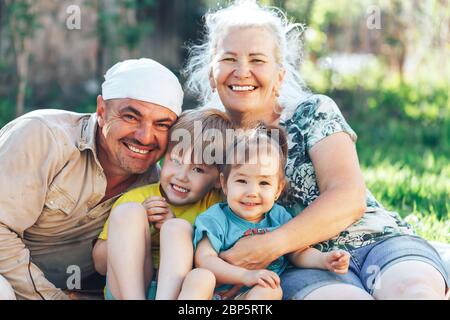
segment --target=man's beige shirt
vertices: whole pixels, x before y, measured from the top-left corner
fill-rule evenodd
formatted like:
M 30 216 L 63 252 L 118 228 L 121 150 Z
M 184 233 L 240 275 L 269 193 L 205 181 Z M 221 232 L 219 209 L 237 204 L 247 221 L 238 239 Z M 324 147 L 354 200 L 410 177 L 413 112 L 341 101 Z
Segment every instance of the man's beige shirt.
M 41 295 L 46 299 L 62 299 L 66 297 L 59 288 L 65 288 L 67 283 L 76 285 L 76 278 L 71 277 L 80 273 L 82 279 L 95 273 L 91 256 L 93 240 L 98 236 L 114 202 L 120 195 L 103 202 L 107 183 L 105 175 L 96 155 L 96 141 L 97 119 L 95 114 L 81 114 L 58 110 L 38 110 L 21 117 L 8 124 L 0 130 L 0 274 L 6 278 L 14 289 L 18 299 L 42 299 Z M 156 165 L 150 168 L 131 188 L 159 181 L 159 167 Z

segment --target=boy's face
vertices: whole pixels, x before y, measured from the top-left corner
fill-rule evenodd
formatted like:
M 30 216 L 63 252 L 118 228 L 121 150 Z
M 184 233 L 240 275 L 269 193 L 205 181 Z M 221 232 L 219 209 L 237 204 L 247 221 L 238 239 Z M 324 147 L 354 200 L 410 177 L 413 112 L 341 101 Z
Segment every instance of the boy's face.
M 275 152 L 271 154 L 259 154 L 257 163 L 253 160 L 246 164 L 232 168 L 226 182 L 223 175 L 220 175 L 220 179 L 223 190 L 227 197 L 228 204 L 234 213 L 247 221 L 255 223 L 261 221 L 264 217 L 263 215 L 273 207 L 275 201 L 281 193 L 284 186 L 280 180 L 279 167 L 279 156 Z
M 192 204 L 203 198 L 212 188 L 220 186 L 218 169 L 214 166 L 210 165 L 198 165 L 190 164 L 190 160 L 191 156 L 190 152 L 186 152 L 183 158 L 171 152 L 167 152 L 165 158 L 161 173 L 160 184 L 165 197 L 170 204 L 179 206 L 188 204 Z

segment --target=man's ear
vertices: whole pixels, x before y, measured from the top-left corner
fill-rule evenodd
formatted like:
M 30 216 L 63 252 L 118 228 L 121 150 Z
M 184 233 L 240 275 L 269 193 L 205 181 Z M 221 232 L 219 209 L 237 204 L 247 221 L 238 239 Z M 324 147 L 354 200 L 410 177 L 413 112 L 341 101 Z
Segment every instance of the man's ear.
M 226 182 L 223 174 L 223 173 L 220 173 L 219 179 L 220 181 L 220 185 L 218 185 L 222 187 L 223 194 L 224 193 L 226 196 L 227 194 Z
M 97 107 L 96 112 L 97 116 L 97 120 L 99 127 L 103 127 L 105 123 L 105 116 L 106 110 L 105 112 L 106 106 L 106 104 L 101 95 L 98 95 L 97 100 Z

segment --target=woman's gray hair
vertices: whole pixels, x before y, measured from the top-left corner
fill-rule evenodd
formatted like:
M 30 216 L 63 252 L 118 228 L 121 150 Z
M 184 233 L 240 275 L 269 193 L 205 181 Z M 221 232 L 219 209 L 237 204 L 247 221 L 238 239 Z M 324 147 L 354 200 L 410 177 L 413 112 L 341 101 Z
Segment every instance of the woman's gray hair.
M 279 103 L 282 108 L 281 119 L 285 120 L 291 117 L 299 103 L 310 94 L 299 72 L 300 65 L 302 60 L 302 47 L 301 36 L 305 26 L 298 23 L 291 23 L 280 9 L 273 7 L 264 7 L 257 4 L 256 0 L 237 0 L 228 7 L 205 13 L 205 33 L 203 43 L 196 45 L 192 45 L 189 49 L 189 57 L 183 73 L 187 77 L 186 90 L 197 97 L 202 107 L 224 108 L 217 93 L 212 91 L 209 81 L 215 49 L 219 39 L 229 28 L 242 27 L 262 27 L 272 33 L 277 43 L 276 54 L 277 61 L 286 72 L 280 91 Z

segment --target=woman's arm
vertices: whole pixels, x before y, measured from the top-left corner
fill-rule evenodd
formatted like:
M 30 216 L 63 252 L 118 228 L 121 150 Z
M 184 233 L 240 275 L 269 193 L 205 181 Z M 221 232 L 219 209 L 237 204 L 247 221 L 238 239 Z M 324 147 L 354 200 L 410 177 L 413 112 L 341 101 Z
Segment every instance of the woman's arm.
M 273 232 L 262 235 L 243 238 L 231 249 L 220 254 L 221 258 L 232 264 L 250 269 L 264 268 L 280 256 L 332 238 L 361 218 L 365 211 L 366 205 L 365 197 L 366 191 L 364 180 L 360 169 L 355 145 L 346 133 L 341 132 L 326 137 L 311 148 L 309 154 L 313 164 L 320 192 L 320 196 L 298 215 L 286 224 Z

